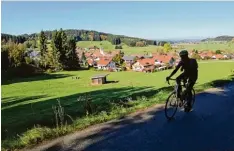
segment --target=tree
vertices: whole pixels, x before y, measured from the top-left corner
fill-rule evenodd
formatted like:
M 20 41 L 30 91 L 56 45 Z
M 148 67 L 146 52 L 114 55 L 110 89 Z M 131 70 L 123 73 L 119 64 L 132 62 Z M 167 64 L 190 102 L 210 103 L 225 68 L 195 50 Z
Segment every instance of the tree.
M 145 45 L 143 41 L 138 41 L 140 42 L 136 42 L 135 46 L 138 47 L 144 47 Z
M 31 39 L 31 44 L 32 48 L 37 48 L 37 42 L 34 38 L 32 41 Z
M 105 35 L 100 35 L 100 40 L 102 41 L 107 40 L 107 36 Z
M 51 47 L 52 47 L 52 51 L 50 52 L 50 56 L 48 58 L 50 63 L 52 67 L 59 70 L 66 67 L 66 54 L 68 50 L 67 43 L 67 36 L 65 32 L 61 29 L 59 31 L 55 30 L 52 36 Z
M 7 70 L 8 69 L 10 64 L 9 57 L 9 49 L 8 45 L 2 45 L 1 52 L 1 65 L 2 69 L 1 67 L 2 70 Z
M 101 41 L 101 39 L 99 35 L 97 34 L 95 34 L 94 37 L 94 41 Z
M 85 65 L 86 67 L 87 61 L 87 60 L 84 52 L 82 52 L 81 60 L 84 67 Z
M 131 47 L 135 47 L 136 45 L 136 41 L 131 41 L 130 44 Z
M 60 28 L 59 35 L 61 37 L 58 37 L 60 41 L 59 42 L 60 46 L 59 44 L 59 49 L 58 49 L 60 53 L 60 60 L 59 60 L 63 66 L 64 65 L 65 65 L 66 58 L 66 54 L 68 49 L 67 48 L 67 36 L 65 32 L 61 29 Z
M 25 41 L 24 44 L 26 48 L 31 48 L 32 47 L 32 43 L 29 42 L 31 41 Z
M 164 51 L 166 52 L 170 52 L 168 51 L 172 50 L 172 48 L 170 44 L 171 43 L 165 43 L 163 47 L 164 47 Z
M 123 62 L 123 60 L 120 54 L 118 54 L 113 57 L 113 62 L 114 62 L 119 65 L 121 65 Z
M 121 43 L 121 39 L 118 37 L 116 37 L 112 39 L 112 44 L 115 45 L 120 45 Z
M 191 57 L 192 58 L 199 60 L 201 59 L 201 56 L 199 54 L 195 53 L 193 53 Z
M 221 51 L 220 50 L 216 50 L 216 54 L 221 54 Z
M 157 44 L 160 46 L 164 46 L 164 44 L 169 43 L 165 41 L 161 41 Z
M 26 48 L 25 47 L 23 44 L 18 44 L 18 45 L 12 42 L 12 43 L 9 44 L 9 55 L 11 62 L 12 66 L 16 67 L 21 65 L 24 61 L 24 56 Z
M 48 53 L 47 61 L 48 61 L 51 68 L 58 69 L 58 70 L 61 69 L 60 56 L 60 50 L 58 49 L 61 49 L 61 33 L 56 30 L 53 32 L 51 44 L 51 48 L 52 48 Z
M 47 49 L 47 39 L 45 35 L 44 31 L 41 31 L 40 35 L 39 36 L 39 49 L 41 53 L 41 64 L 45 67 L 49 64 L 48 61 L 48 59 L 46 59 L 48 54 Z
M 65 65 L 67 69 L 77 69 L 79 66 L 79 59 L 76 53 L 76 42 L 74 38 L 70 38 L 68 41 L 67 51 L 66 54 L 66 58 Z

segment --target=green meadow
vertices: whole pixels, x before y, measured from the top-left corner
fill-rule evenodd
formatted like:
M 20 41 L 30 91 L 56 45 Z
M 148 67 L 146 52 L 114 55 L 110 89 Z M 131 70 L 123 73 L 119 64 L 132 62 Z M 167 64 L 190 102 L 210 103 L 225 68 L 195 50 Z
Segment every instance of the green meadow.
M 139 108 L 143 108 L 150 105 L 164 102 L 168 92 L 168 85 L 165 81 L 165 77 L 172 71 L 170 70 L 152 73 L 130 72 L 110 72 L 107 77 L 108 83 L 103 85 L 95 86 L 91 86 L 91 76 L 98 74 L 106 73 L 108 72 L 100 71 L 85 70 L 81 71 L 67 71 L 43 75 L 27 78 L 21 78 L 3 82 L 1 87 L 2 89 L 2 100 L 1 104 L 2 120 L 2 137 L 11 139 L 17 134 L 21 134 L 37 125 L 45 126 L 51 128 L 55 127 L 55 118 L 52 106 L 56 105 L 59 99 L 64 109 L 65 113 L 74 120 L 67 119 L 69 124 L 75 121 L 79 123 L 78 126 L 58 135 L 54 136 L 54 132 L 48 137 L 49 139 L 54 138 L 67 133 L 76 129 L 83 128 L 90 125 L 108 120 L 119 117 L 119 115 L 126 114 Z M 195 87 L 196 90 L 202 90 L 206 88 L 207 84 L 220 79 L 224 79 L 231 75 L 234 68 L 234 62 L 217 61 L 217 62 L 199 63 L 199 78 Z M 143 96 L 158 100 L 150 102 L 138 101 L 136 106 L 132 106 L 135 108 L 122 108 L 116 112 L 110 102 L 126 98 L 138 99 Z M 96 108 L 96 112 L 87 121 L 87 116 L 82 102 L 77 100 L 82 96 L 86 96 L 88 94 Z M 11 148 L 23 147 L 32 144 L 31 136 L 35 136 L 30 133 L 30 139 L 27 134 L 27 141 L 15 144 L 10 141 L 4 142 L 5 148 Z M 99 114 L 108 113 L 108 118 L 103 119 L 103 115 L 99 116 Z M 78 79 L 72 79 L 76 76 L 81 77 Z M 162 91 L 161 96 L 156 94 Z M 40 131 L 37 135 L 42 135 Z
M 202 50 L 210 50 L 214 51 L 219 50 L 223 50 L 233 52 L 234 50 L 234 43 L 226 44 L 218 43 L 220 44 L 212 43 L 200 43 L 198 44 L 178 44 L 178 48 L 176 48 L 176 50 L 185 49 L 191 50 L 196 49 L 201 51 Z M 126 53 L 124 54 L 143 54 L 152 52 L 156 52 L 164 47 L 151 45 L 144 47 L 130 47 L 124 44 L 122 44 L 122 51 Z M 82 48 L 87 48 L 95 46 L 104 48 L 105 51 L 110 51 L 115 50 L 115 46 L 113 45 L 108 41 L 79 41 L 81 42 L 77 42 L 77 46 L 81 47 Z

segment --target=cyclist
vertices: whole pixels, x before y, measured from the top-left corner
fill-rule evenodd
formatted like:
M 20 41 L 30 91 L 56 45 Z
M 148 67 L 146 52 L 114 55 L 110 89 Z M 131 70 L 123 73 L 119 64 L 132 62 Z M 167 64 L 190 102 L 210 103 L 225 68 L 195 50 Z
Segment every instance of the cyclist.
M 198 77 L 198 65 L 196 59 L 189 58 L 187 50 L 183 50 L 179 53 L 181 60 L 178 64 L 174 70 L 170 75 L 171 76 L 166 77 L 167 82 L 181 67 L 181 71 L 183 71 L 183 73 L 179 75 L 176 79 L 177 84 L 179 85 L 178 90 L 178 95 L 180 95 L 182 89 L 180 84 L 181 82 L 181 80 L 187 80 L 188 78 L 188 87 L 186 91 L 186 92 L 188 95 L 188 100 L 189 100 L 186 105 L 185 110 L 186 108 L 189 112 L 192 108 L 191 102 L 192 98 L 192 89 L 194 85 L 195 84 Z M 180 96 L 177 97 L 180 98 Z

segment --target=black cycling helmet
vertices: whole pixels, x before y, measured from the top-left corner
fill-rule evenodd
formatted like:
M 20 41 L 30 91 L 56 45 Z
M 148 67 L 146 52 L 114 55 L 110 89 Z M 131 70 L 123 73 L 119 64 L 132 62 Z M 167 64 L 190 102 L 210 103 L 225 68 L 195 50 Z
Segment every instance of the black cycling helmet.
M 186 50 L 181 50 L 179 54 L 181 56 L 188 56 L 188 51 Z

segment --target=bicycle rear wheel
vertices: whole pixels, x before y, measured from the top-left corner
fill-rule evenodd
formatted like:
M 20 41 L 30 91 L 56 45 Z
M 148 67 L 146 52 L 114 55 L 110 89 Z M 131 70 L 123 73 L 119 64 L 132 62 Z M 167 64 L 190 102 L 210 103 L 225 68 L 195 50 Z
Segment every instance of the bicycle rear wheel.
M 165 108 L 165 115 L 168 120 L 174 119 L 173 118 L 176 112 L 178 107 L 178 103 L 177 99 L 176 94 L 175 92 L 172 92 L 169 96 L 166 101 Z

